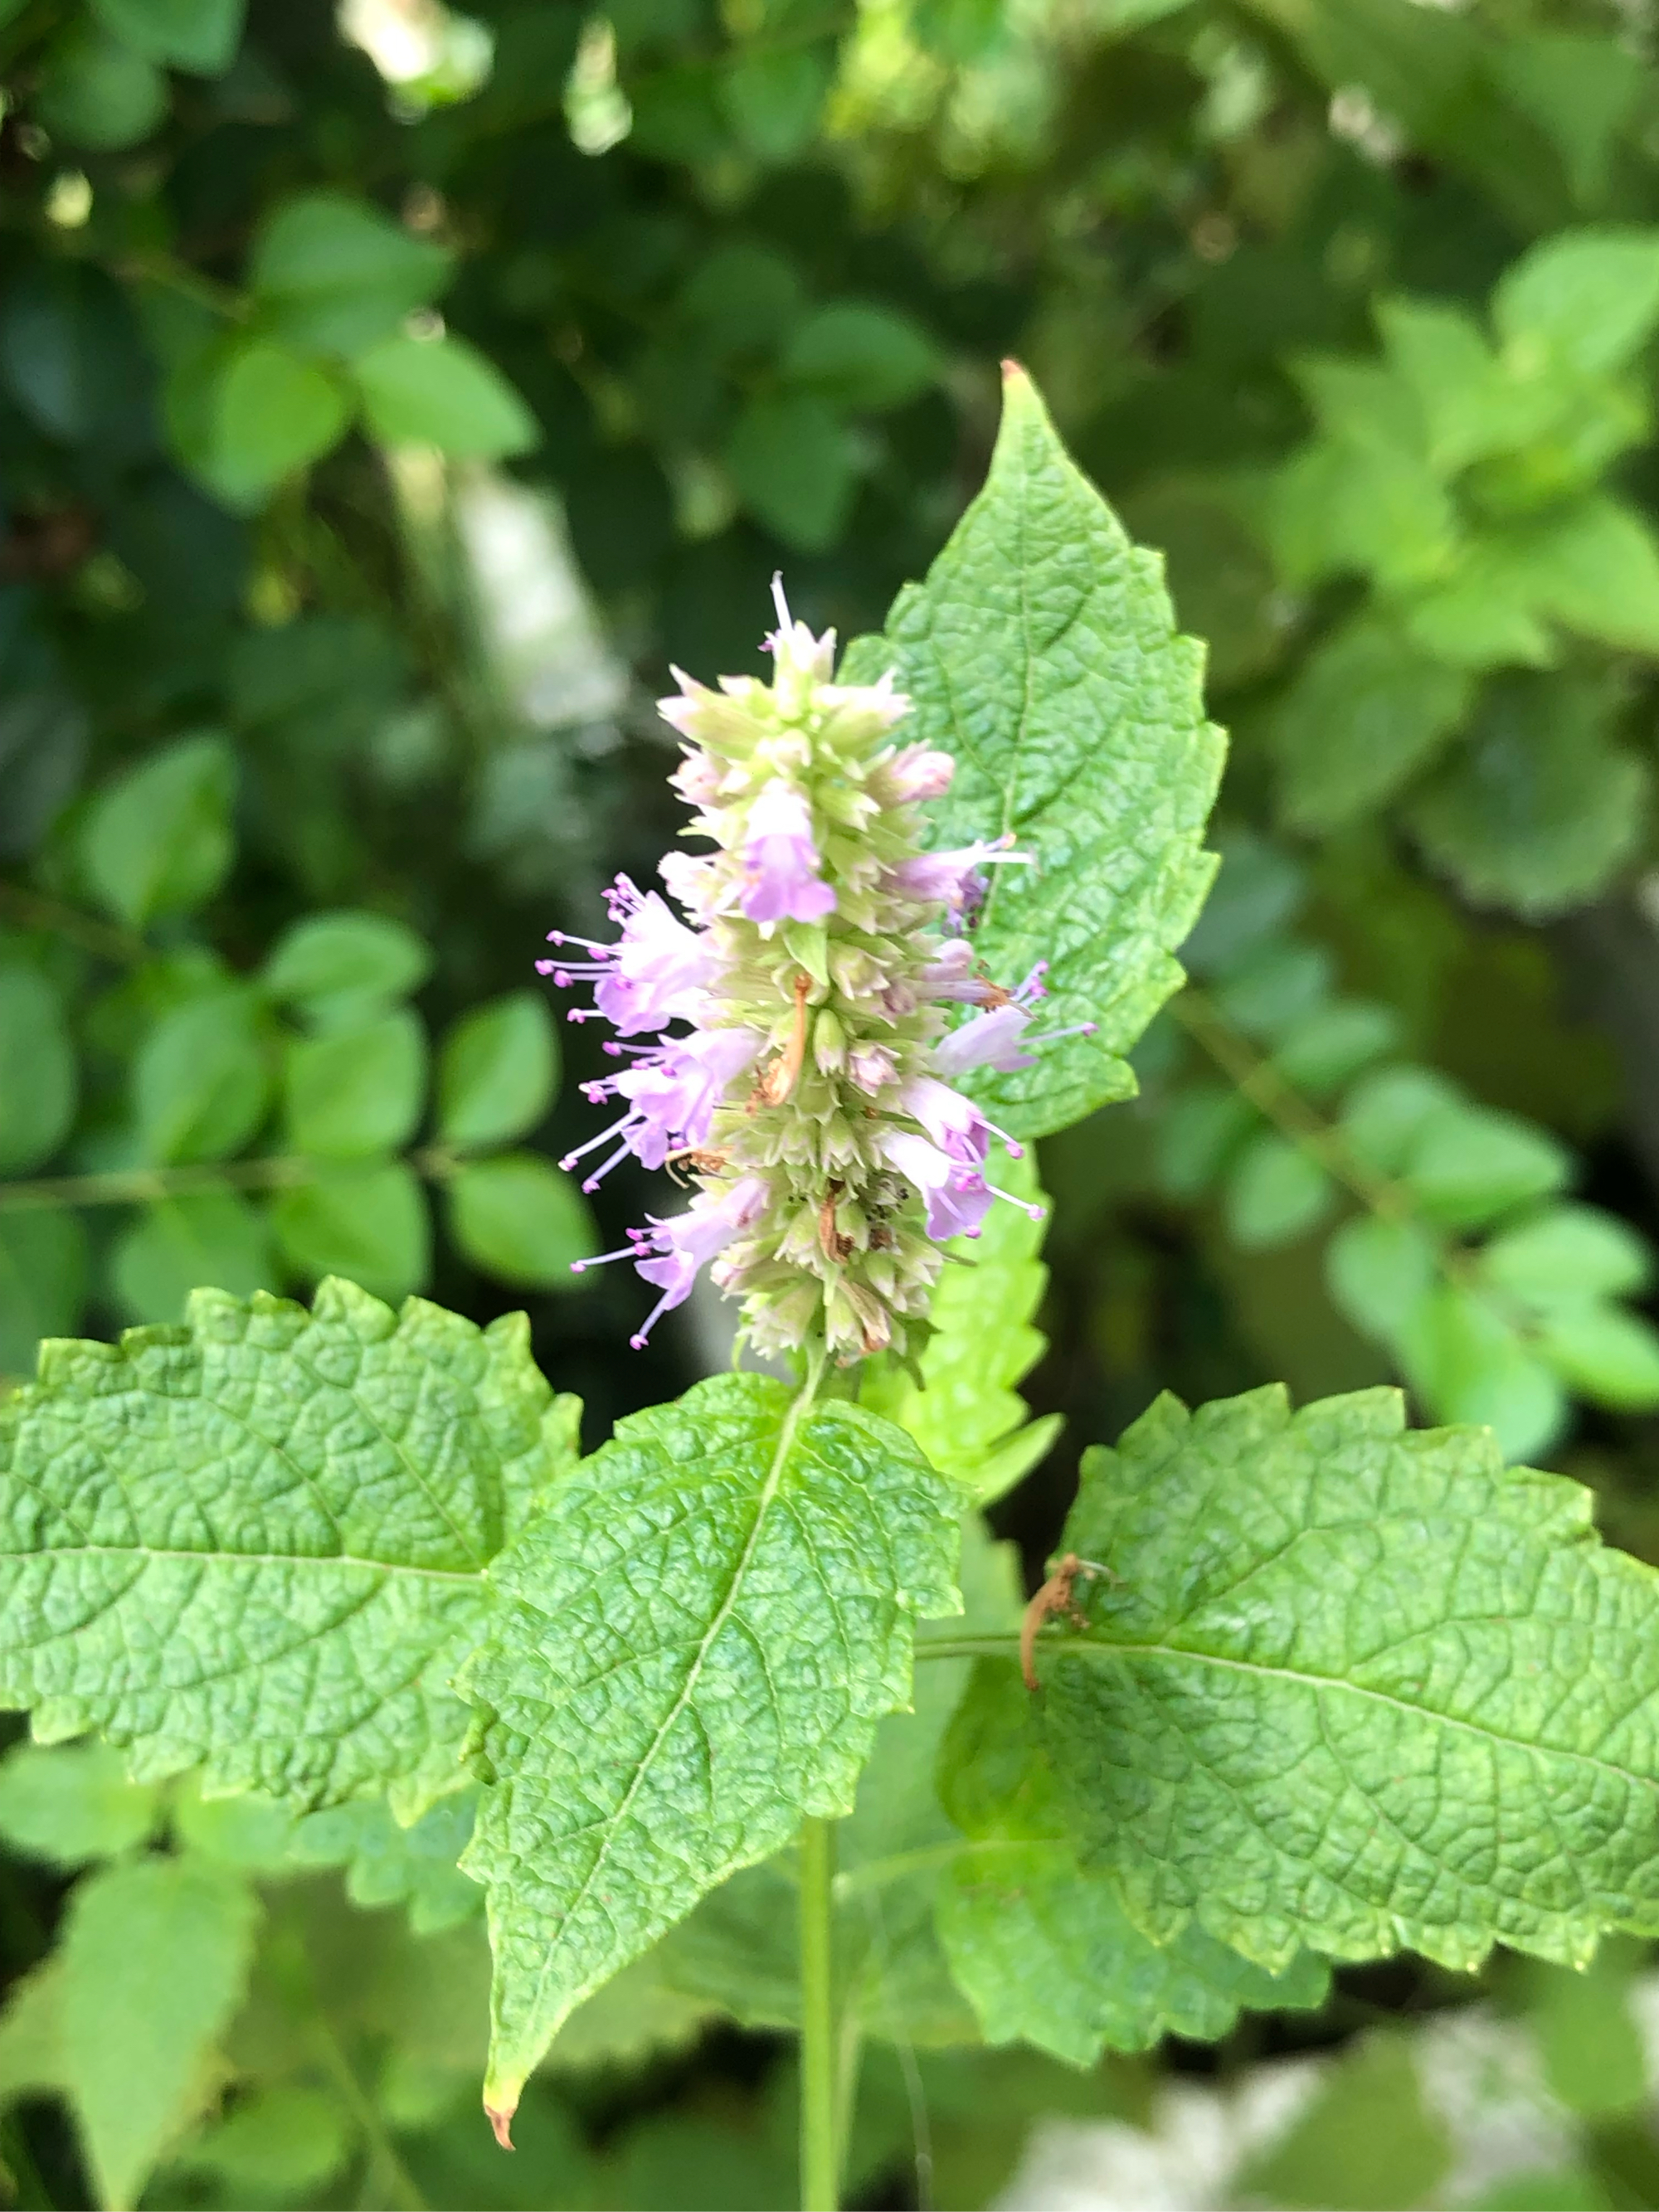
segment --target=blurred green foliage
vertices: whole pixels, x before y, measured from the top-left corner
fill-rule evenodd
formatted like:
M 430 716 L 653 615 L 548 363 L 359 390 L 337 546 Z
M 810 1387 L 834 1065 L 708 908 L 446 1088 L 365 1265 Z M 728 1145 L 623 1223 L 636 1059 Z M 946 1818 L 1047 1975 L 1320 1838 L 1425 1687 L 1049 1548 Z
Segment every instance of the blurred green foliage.
M 543 1365 L 584 1388 L 594 1420 L 668 1395 L 711 1355 L 688 1336 L 630 1356 L 625 1289 L 568 1267 L 664 1194 L 617 1176 L 595 1220 L 555 1158 L 586 1129 L 574 1080 L 599 1071 L 580 1031 L 556 1032 L 529 964 L 547 927 L 591 926 L 600 882 L 662 849 L 668 743 L 648 709 L 672 660 L 702 674 L 753 666 L 775 567 L 806 617 L 860 635 L 928 563 L 985 467 L 1002 353 L 1030 367 L 1074 451 L 1141 540 L 1164 549 L 1183 625 L 1209 642 L 1212 707 L 1235 730 L 1223 876 L 1189 955 L 1195 981 L 1140 1047 L 1141 1096 L 1044 1148 L 1057 1210 L 1034 1406 L 1066 1436 L 998 1514 L 1036 1565 L 1059 1530 L 1080 1444 L 1112 1435 L 1165 1383 L 1196 1400 L 1285 1375 L 1300 1397 L 1395 1377 L 1427 1419 L 1469 1419 L 1596 1483 L 1620 1541 L 1659 1559 L 1659 1341 L 1646 1312 L 1659 1194 L 1659 1030 L 1651 797 L 1659 602 L 1654 336 L 1659 325 L 1659 21 L 1633 0 L 470 0 L 468 9 L 241 0 L 0 0 L 0 1373 L 27 1376 L 39 1337 L 178 1319 L 190 1287 L 299 1289 L 336 1269 L 392 1297 L 426 1286 L 482 1322 L 528 1298 Z M 313 1816 L 128 1784 L 101 1750 L 16 1747 L 0 1768 L 1 2154 L 20 2203 L 650 2205 L 782 2202 L 792 2160 L 787 2069 L 755 2033 L 709 2028 L 692 1923 L 675 1987 L 649 1962 L 570 2023 L 515 2163 L 498 2159 L 472 2113 L 484 1969 L 474 1891 L 455 1872 L 465 1798 L 400 1832 L 379 1808 Z M 1429 1974 L 1344 1983 L 1328 2013 L 1241 2027 L 1225 2063 L 1314 2039 L 1343 2042 L 1312 2103 L 1235 2175 L 1240 2202 L 1632 2205 L 1656 2201 L 1634 1947 L 1578 1977 L 1538 1966 L 1495 1975 L 1492 2003 L 1522 2018 L 1553 2119 L 1531 2168 L 1456 2172 L 1415 2014 L 1468 1994 Z M 1146 2121 L 1160 2094 L 1148 2061 L 1079 2074 L 1030 2051 L 913 2051 L 902 2037 L 866 2059 L 850 2164 L 867 2201 L 977 2204 L 1006 2183 L 1036 2115 Z M 951 1993 L 905 1926 L 849 1932 L 878 2013 L 887 1974 L 925 2023 Z M 1037 1276 L 1025 1249 L 995 1375 L 1019 1380 Z

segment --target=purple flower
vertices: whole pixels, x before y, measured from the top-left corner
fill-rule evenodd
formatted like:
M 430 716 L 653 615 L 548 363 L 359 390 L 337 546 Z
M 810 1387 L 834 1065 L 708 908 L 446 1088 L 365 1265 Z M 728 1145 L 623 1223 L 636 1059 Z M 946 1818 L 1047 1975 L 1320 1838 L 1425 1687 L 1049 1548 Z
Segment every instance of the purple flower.
M 823 920 L 836 907 L 836 891 L 819 877 L 820 858 L 811 835 L 811 812 L 805 797 L 798 789 L 779 778 L 764 785 L 750 810 L 743 852 L 745 878 L 741 901 L 744 915 L 756 922 L 773 923 L 786 920 L 810 922 Z
M 896 1057 L 890 1047 L 866 1042 L 854 1045 L 848 1055 L 848 1072 L 852 1081 L 868 1096 L 873 1097 L 896 1079 L 898 1072 Z
M 756 1057 L 763 1041 L 759 1031 L 732 1027 L 669 1038 L 651 1048 L 606 1045 L 612 1054 L 634 1054 L 633 1064 L 619 1074 L 581 1086 L 591 1103 L 618 1097 L 629 1101 L 629 1110 L 604 1131 L 562 1158 L 560 1167 L 568 1172 L 582 1157 L 613 1139 L 617 1149 L 583 1182 L 583 1190 L 590 1193 L 630 1151 L 647 1169 L 660 1169 L 674 1152 L 701 1148 L 709 1136 L 713 1113 L 728 1084 Z
M 702 1267 L 763 1216 L 771 1194 L 763 1177 L 751 1174 L 739 1179 L 718 1197 L 706 1192 L 684 1214 L 662 1222 L 653 1216 L 649 1243 L 655 1248 L 651 1257 L 642 1256 L 647 1248 L 643 1238 L 633 1255 L 640 1277 L 663 1292 L 657 1304 L 630 1342 L 633 1349 L 641 1349 L 659 1316 L 684 1302 Z
M 556 932 L 550 933 L 549 943 L 581 945 L 592 956 L 588 961 L 539 960 L 536 967 L 562 988 L 580 979 L 593 981 L 596 1009 L 623 1036 L 660 1028 L 673 1018 L 696 1019 L 708 989 L 719 977 L 720 964 L 702 937 L 679 921 L 657 892 L 641 894 L 629 878 L 620 875 L 605 896 L 611 918 L 623 925 L 620 940 L 612 946 Z M 588 1018 L 578 1008 L 568 1016 L 573 1021 Z
M 957 1235 L 976 1237 L 994 1196 L 978 1168 L 962 1163 L 920 1134 L 888 1130 L 880 1136 L 881 1151 L 888 1164 L 921 1195 L 927 1208 L 926 1231 L 929 1239 L 940 1243 Z
M 903 747 L 878 766 L 871 779 L 871 789 L 881 804 L 889 807 L 942 798 L 949 789 L 956 767 L 952 756 L 919 744 Z
M 1035 1064 L 1035 1056 L 1020 1049 L 1022 1038 L 1031 1018 L 1029 1010 L 1012 1000 L 1004 1005 L 975 1015 L 934 1045 L 933 1064 L 943 1076 L 955 1077 L 975 1068 L 987 1067 L 1000 1073 L 1013 1073 Z
M 612 1081 L 615 1094 L 629 1097 L 652 1127 L 653 1158 L 643 1146 L 635 1147 L 647 1167 L 660 1167 L 671 1149 L 702 1147 L 708 1138 L 714 1111 L 727 1085 L 756 1058 L 763 1041 L 759 1031 L 733 1027 L 696 1033 L 688 1038 L 669 1040 L 656 1055 L 647 1054 Z
M 941 903 L 957 916 L 980 904 L 984 896 L 983 868 L 996 864 L 1030 865 L 1030 856 L 1006 849 L 1012 840 L 1006 838 L 992 842 L 979 842 L 969 847 L 917 855 L 887 872 L 888 888 L 920 903 Z

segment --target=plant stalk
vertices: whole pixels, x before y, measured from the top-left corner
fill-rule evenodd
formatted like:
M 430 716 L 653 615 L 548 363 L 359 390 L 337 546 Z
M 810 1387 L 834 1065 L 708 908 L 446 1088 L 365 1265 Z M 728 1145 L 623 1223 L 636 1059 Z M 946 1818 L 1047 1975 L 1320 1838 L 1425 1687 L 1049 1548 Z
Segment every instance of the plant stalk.
M 836 1849 L 834 1823 L 824 1819 L 809 1818 L 804 1824 L 798 1844 L 800 2034 L 800 2189 L 802 2212 L 836 2212 L 839 2198 L 838 2037 L 833 1972 L 833 1895 Z

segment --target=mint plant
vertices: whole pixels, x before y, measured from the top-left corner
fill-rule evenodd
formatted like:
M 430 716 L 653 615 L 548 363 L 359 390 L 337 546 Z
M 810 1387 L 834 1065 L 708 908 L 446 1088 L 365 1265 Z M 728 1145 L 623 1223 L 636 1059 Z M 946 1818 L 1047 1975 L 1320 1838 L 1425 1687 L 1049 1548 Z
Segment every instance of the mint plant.
M 635 1343 L 708 1272 L 775 1372 L 732 1371 L 629 1417 L 584 1458 L 576 1401 L 536 1370 L 520 1318 L 487 1327 L 331 1279 L 311 1306 L 198 1288 L 183 1322 L 44 1347 L 36 1379 L 0 1405 L 0 1698 L 30 1712 L 34 1741 L 0 1769 L 0 1830 L 83 1877 L 62 1942 L 0 2022 L 0 2078 L 68 2087 L 104 2201 L 129 2206 L 191 2113 L 252 1973 L 293 1991 L 307 1940 L 252 1885 L 323 1864 L 464 1945 L 482 1896 L 493 1956 L 483 2103 L 503 2144 L 532 2076 L 631 2036 L 669 2046 L 708 2010 L 799 2030 L 801 2201 L 837 2203 L 860 2046 L 1024 2042 L 1072 2063 L 1322 2002 L 1331 1963 L 1418 1952 L 1466 1970 L 1498 1945 L 1583 1964 L 1609 1929 L 1657 1932 L 1659 1579 L 1595 1537 L 1585 1490 L 1505 1462 L 1483 1426 L 1413 1431 L 1386 1388 L 1291 1408 L 1274 1388 L 1189 1409 L 1166 1394 L 1120 1440 L 1091 1450 L 1050 1583 L 1029 1608 L 980 1515 L 1046 1447 L 1016 1395 L 1033 1357 L 1045 1211 L 1030 1146 L 1135 1088 L 1127 1055 L 1171 994 L 1215 865 L 1201 848 L 1223 749 L 1200 710 L 1200 649 L 1176 635 L 1160 573 L 1067 458 L 1030 381 L 1012 368 L 990 477 L 933 569 L 842 662 L 779 602 L 770 678 L 684 679 L 670 706 L 696 849 L 664 861 L 664 893 L 618 882 L 616 940 L 556 939 L 554 986 L 591 985 L 618 1071 L 588 1085 L 611 1123 L 568 1156 L 597 1186 L 621 1155 L 673 1170 L 690 1196 L 620 1248 L 652 1297 Z M 1576 1284 L 1580 1342 L 1606 1342 L 1637 1262 L 1595 1214 L 1559 1206 L 1556 1156 L 1511 1129 L 1481 1169 L 1468 1108 L 1396 1068 L 1422 1111 L 1348 1102 L 1344 1140 L 1425 1219 L 1376 1218 L 1465 1295 L 1464 1271 L 1522 1304 Z M 418 1106 L 400 941 L 349 917 L 301 926 L 264 970 L 267 999 L 309 1010 L 284 1077 L 290 1128 L 325 1157 L 344 1119 L 377 1158 L 410 1141 Z M 1224 1060 L 1254 1024 L 1289 1067 L 1235 1070 L 1249 1106 L 1342 1088 L 1388 1043 L 1382 1026 L 1227 962 L 1185 1026 Z M 440 1077 L 440 1127 L 459 1150 L 510 1141 L 545 1087 L 538 1018 L 508 1002 L 458 1027 Z M 336 2087 L 241 2108 L 191 2154 L 232 2177 L 286 2125 L 312 2186 L 358 2126 L 388 2202 L 417 2197 L 344 2058 Z M 1264 1166 L 1233 1168 L 1233 1217 L 1247 1235 L 1314 1213 Z M 116 2057 L 140 1987 L 171 1982 L 135 2121 Z M 1358 1306 L 1406 1267 L 1361 1221 L 1337 1266 Z M 1474 1255 L 1434 1240 L 1492 1220 L 1484 1175 L 1523 1213 Z M 204 1108 L 228 1152 L 256 1121 L 230 1076 Z M 1538 1357 L 1571 1377 L 1571 1328 L 1546 1315 Z M 1322 1174 L 1339 1164 L 1298 1107 L 1291 1133 Z M 204 845 L 170 879 L 198 886 L 219 863 Z M 1188 1148 L 1212 1167 L 1228 1132 Z

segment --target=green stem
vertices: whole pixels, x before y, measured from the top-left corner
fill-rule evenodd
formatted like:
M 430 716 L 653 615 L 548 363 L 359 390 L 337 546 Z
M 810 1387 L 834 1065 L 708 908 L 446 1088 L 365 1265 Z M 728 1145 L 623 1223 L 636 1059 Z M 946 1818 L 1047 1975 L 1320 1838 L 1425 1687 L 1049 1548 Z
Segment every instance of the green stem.
M 800 2014 L 800 2185 L 802 2212 L 837 2212 L 839 2173 L 838 2044 L 833 1972 L 833 1896 L 836 1849 L 834 1824 L 825 1819 L 810 1818 L 804 1823 L 798 1846 Z
M 1376 1170 L 1350 1146 L 1340 1127 L 1327 1121 L 1229 1021 L 1206 994 L 1189 987 L 1170 1003 L 1173 1016 L 1255 1109 L 1284 1136 L 1376 1217 L 1395 1224 L 1413 1224 L 1433 1249 L 1437 1265 L 1449 1280 L 1468 1285 L 1475 1280 L 1467 1255 L 1442 1232 L 1424 1219 L 1409 1188 Z
M 380 2197 L 397 2212 L 428 2212 L 426 2201 L 414 2181 L 331 2025 L 320 2013 L 315 2023 L 319 2051 L 360 2128 L 368 2155 L 368 2171 L 364 2177 L 364 2195 L 369 2202 Z
M 98 957 L 122 964 L 138 964 L 154 957 L 153 949 L 137 933 L 112 927 L 62 902 L 6 882 L 0 882 L 0 915 L 10 915 L 21 927 L 58 935 Z
M 307 1156 L 276 1156 L 232 1162 L 113 1170 L 77 1176 L 37 1179 L 0 1184 L 0 1212 L 66 1206 L 90 1206 L 148 1203 L 224 1189 L 284 1189 L 313 1182 L 326 1172 L 330 1163 Z M 443 1181 L 456 1172 L 457 1158 L 442 1147 L 428 1147 L 408 1156 L 407 1164 L 428 1180 Z

